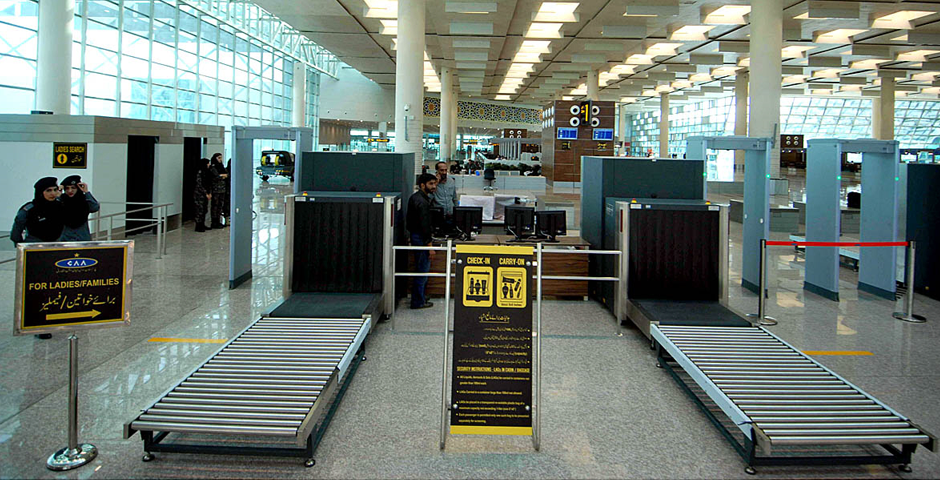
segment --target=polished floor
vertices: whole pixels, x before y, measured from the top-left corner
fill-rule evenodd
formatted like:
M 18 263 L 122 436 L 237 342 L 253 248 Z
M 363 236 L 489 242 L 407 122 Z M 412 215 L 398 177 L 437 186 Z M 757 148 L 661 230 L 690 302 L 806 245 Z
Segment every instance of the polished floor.
M 0 478 L 591 478 L 749 478 L 738 455 L 664 371 L 657 369 L 645 338 L 634 329 L 620 327 L 604 309 L 592 301 L 545 301 L 543 307 L 543 426 L 541 451 L 535 452 L 528 437 L 451 436 L 443 453 L 438 448 L 442 357 L 443 305 L 415 312 L 401 307 L 390 321 L 379 324 L 367 341 L 368 361 L 362 364 L 317 452 L 317 466 L 305 470 L 298 459 L 160 454 L 155 462 L 141 463 L 142 443 L 139 438 L 122 439 L 122 426 L 217 350 L 219 344 L 245 327 L 281 295 L 280 237 L 283 223 L 282 196 L 289 186 L 272 183 L 257 186 L 253 281 L 235 290 L 227 290 L 228 230 L 194 233 L 191 227 L 169 233 L 169 255 L 155 260 L 153 237 L 137 238 L 131 327 L 89 331 L 81 335 L 80 440 L 98 446 L 99 459 L 75 471 L 56 474 L 45 469 L 45 457 L 66 444 L 67 339 L 61 334 L 50 340 L 11 336 L 12 327 L 0 331 Z M 818 356 L 818 360 L 933 433 L 940 433 L 940 411 L 933 403 L 940 393 L 940 302 L 917 296 L 915 308 L 929 323 L 917 325 L 898 322 L 890 316 L 897 304 L 855 290 L 856 273 L 842 268 L 841 301 L 833 302 L 802 291 L 802 260 L 787 247 L 773 252 L 770 271 L 771 301 L 767 312 L 781 321 L 771 330 L 801 350 L 872 353 Z M 814 478 L 940 478 L 940 455 L 919 449 L 908 475 L 892 467 L 836 467 L 760 468 L 759 477 Z M 0 310 L 12 312 L 13 266 L 0 267 Z M 732 224 L 732 285 L 740 283 L 740 224 Z M 755 296 L 733 285 L 731 305 L 746 313 L 757 308 Z

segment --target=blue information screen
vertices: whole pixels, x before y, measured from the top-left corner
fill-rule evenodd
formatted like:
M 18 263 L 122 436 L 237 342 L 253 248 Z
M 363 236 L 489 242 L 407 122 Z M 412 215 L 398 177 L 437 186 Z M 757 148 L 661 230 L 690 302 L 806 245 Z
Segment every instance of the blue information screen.
M 578 134 L 578 129 L 575 127 L 557 127 L 557 139 L 562 140 L 577 140 Z
M 607 128 L 595 128 L 593 131 L 593 140 L 598 141 L 613 141 L 613 129 Z

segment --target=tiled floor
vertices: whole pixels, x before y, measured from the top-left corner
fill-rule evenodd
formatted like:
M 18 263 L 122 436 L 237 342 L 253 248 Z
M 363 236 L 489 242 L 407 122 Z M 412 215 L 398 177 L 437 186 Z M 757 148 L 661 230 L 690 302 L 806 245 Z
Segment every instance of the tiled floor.
M 449 437 L 446 451 L 438 450 L 443 306 L 417 312 L 400 308 L 390 321 L 379 324 L 367 341 L 368 361 L 362 364 L 316 454 L 317 466 L 307 470 L 295 459 L 160 454 L 155 462 L 143 463 L 140 437 L 124 441 L 121 426 L 219 348 L 215 344 L 147 341 L 153 337 L 227 339 L 254 320 L 261 311 L 281 297 L 280 236 L 283 214 L 280 198 L 289 187 L 272 184 L 257 188 L 254 279 L 239 289 L 227 290 L 227 230 L 195 234 L 191 228 L 169 233 L 169 255 L 156 261 L 153 238 L 138 238 L 131 327 L 90 331 L 81 337 L 80 440 L 97 445 L 101 454 L 91 465 L 59 475 L 45 469 L 45 457 L 66 443 L 66 339 L 60 334 L 49 340 L 11 336 L 11 327 L 0 332 L 0 478 L 152 478 L 156 477 L 399 478 L 745 478 L 742 460 L 664 371 L 656 368 L 646 339 L 634 329 L 620 327 L 596 302 L 546 300 L 544 306 L 542 450 L 535 452 L 528 437 Z M 856 274 L 842 268 L 841 301 L 833 302 L 802 291 L 802 261 L 786 248 L 773 253 L 770 272 L 771 300 L 767 311 L 781 322 L 771 330 L 800 349 L 870 351 L 872 356 L 822 356 L 817 359 L 930 431 L 940 432 L 940 412 L 931 401 L 940 391 L 940 302 L 917 296 L 915 308 L 930 321 L 920 325 L 900 323 L 890 317 L 896 303 L 855 291 Z M 921 450 L 915 456 L 912 474 L 902 474 L 892 467 L 761 468 L 760 477 L 835 478 L 940 478 L 940 456 Z M 8 264 L 0 268 L 0 310 L 12 312 L 13 269 Z M 731 270 L 732 286 L 740 283 L 740 225 L 732 223 Z M 756 309 L 756 297 L 737 286 L 731 287 L 731 306 L 745 313 Z

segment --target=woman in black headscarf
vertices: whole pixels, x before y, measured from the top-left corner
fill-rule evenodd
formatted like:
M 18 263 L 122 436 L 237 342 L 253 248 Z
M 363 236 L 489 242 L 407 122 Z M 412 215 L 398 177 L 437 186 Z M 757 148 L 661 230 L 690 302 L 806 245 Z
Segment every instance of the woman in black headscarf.
M 88 224 L 88 214 L 99 211 L 100 205 L 78 174 L 66 177 L 62 182 L 63 194 L 59 199 L 63 204 L 64 220 L 63 218 L 64 227 L 59 241 L 91 241 L 91 236 Z
M 43 177 L 34 184 L 34 199 L 21 207 L 16 215 L 10 237 L 14 244 L 25 242 L 57 242 L 62 233 L 64 216 L 63 203 L 58 200 L 59 192 L 58 183 L 56 177 Z
M 212 178 L 209 168 L 209 160 L 204 158 L 199 161 L 199 167 L 197 171 L 194 192 L 195 220 L 195 232 L 205 232 L 207 228 L 205 224 L 208 204 L 211 198 Z

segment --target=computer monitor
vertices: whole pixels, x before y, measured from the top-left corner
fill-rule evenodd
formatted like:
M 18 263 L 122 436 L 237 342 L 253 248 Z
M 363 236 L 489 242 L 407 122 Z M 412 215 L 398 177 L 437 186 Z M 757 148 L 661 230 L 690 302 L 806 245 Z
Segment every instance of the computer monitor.
M 547 210 L 535 212 L 536 220 L 537 237 L 544 238 L 549 242 L 557 242 L 556 236 L 560 235 L 562 236 L 567 235 L 566 224 L 566 212 L 563 210 Z
M 442 237 L 447 235 L 446 223 L 445 219 L 444 210 L 442 207 L 430 207 L 430 212 L 432 231 L 432 237 Z
M 534 232 L 534 217 L 535 209 L 531 207 L 517 206 L 513 205 L 511 206 L 506 206 L 504 215 L 505 221 L 505 229 L 506 233 L 514 235 L 514 240 L 517 241 L 524 239 Z
M 475 206 L 456 206 L 454 209 L 454 228 L 459 239 L 466 241 L 471 241 L 474 234 L 478 234 L 482 231 L 483 211 L 483 207 Z

